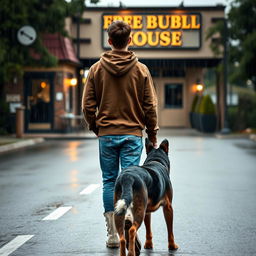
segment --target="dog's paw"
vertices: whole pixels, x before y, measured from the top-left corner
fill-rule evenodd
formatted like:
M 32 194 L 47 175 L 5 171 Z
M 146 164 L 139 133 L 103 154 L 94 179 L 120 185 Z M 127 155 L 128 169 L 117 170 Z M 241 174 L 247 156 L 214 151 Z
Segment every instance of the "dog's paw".
M 146 241 L 144 247 L 144 249 L 153 249 L 153 245 L 152 241 Z
M 178 245 L 174 243 L 175 244 L 169 244 L 168 248 L 169 246 L 169 250 L 176 250 L 180 247 Z

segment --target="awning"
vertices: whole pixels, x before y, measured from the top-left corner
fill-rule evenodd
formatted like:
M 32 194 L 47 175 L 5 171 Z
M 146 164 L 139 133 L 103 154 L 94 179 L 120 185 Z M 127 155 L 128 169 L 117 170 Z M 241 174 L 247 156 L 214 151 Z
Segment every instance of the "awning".
M 74 65 L 81 65 L 81 64 L 77 57 L 71 40 L 67 37 L 65 37 L 58 33 L 54 34 L 44 34 L 41 36 L 43 44 L 46 47 L 50 54 L 51 54 L 57 58 L 59 62 L 66 62 L 70 63 Z M 40 55 L 34 51 L 32 49 L 30 53 L 35 59 L 40 59 Z

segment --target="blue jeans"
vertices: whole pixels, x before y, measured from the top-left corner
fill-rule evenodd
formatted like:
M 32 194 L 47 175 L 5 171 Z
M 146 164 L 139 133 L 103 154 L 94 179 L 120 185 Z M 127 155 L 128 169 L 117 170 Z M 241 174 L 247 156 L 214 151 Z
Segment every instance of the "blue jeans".
M 130 166 L 139 165 L 140 160 L 143 147 L 142 141 L 142 137 L 135 136 L 131 135 L 110 135 L 99 137 L 99 146 L 100 164 L 102 172 L 103 186 L 103 201 L 105 212 L 114 211 L 114 189 L 115 183 L 119 173 L 119 166 L 121 163 L 121 169 L 124 169 Z

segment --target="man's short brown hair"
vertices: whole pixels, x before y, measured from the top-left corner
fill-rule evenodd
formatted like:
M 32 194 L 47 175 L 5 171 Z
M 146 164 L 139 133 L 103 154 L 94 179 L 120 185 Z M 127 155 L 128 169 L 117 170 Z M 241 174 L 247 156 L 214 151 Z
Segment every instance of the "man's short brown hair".
M 122 21 L 116 20 L 118 21 L 115 21 L 109 26 L 107 31 L 108 33 L 108 35 L 111 40 L 114 47 L 118 49 L 121 49 L 127 46 L 131 31 L 131 27 L 126 23 Z

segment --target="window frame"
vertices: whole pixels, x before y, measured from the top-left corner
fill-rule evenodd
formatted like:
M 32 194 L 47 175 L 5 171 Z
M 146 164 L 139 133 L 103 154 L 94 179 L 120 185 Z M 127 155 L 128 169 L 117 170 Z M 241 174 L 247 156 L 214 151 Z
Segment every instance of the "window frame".
M 173 82 L 169 83 L 165 83 L 164 86 L 164 108 L 167 109 L 172 109 L 176 110 L 183 109 L 184 107 L 184 84 L 180 82 L 175 83 Z M 167 99 L 167 94 L 168 86 L 177 86 L 177 88 L 179 88 L 181 96 L 181 100 L 180 98 L 181 104 L 168 104 Z M 177 101 L 179 100 L 176 98 L 176 102 Z M 173 95 L 175 96 L 173 97 L 177 97 L 178 96 Z

